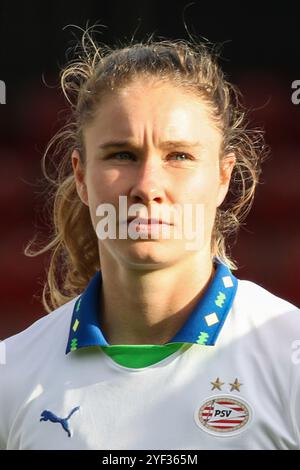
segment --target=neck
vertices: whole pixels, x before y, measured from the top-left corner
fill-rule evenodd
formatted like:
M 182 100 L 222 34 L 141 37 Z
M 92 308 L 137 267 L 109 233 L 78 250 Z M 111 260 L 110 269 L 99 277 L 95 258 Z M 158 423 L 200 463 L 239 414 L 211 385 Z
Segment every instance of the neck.
M 163 344 L 171 340 L 184 324 L 200 299 L 213 276 L 214 270 L 211 256 L 204 256 L 199 254 L 192 260 L 187 258 L 180 263 L 160 269 L 155 269 L 143 271 L 126 267 L 107 258 L 104 254 L 101 258 L 101 266 L 103 283 L 101 294 L 101 311 L 100 326 L 109 344 Z

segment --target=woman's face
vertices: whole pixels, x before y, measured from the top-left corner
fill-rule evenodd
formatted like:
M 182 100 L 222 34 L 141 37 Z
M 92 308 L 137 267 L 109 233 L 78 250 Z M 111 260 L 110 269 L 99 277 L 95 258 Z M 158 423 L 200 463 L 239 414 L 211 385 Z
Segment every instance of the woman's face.
M 104 203 L 115 209 L 116 218 L 111 217 L 105 227 L 109 238 L 99 240 L 100 262 L 102 253 L 120 263 L 142 269 L 172 264 L 187 256 L 210 253 L 211 236 L 217 208 L 225 198 L 235 159 L 232 155 L 220 160 L 222 136 L 211 118 L 206 104 L 198 97 L 171 84 L 154 81 L 138 80 L 115 92 L 106 94 L 93 121 L 84 131 L 84 138 L 86 163 L 84 169 L 80 164 L 78 152 L 73 152 L 72 161 L 78 192 L 83 202 L 88 205 L 93 225 L 98 235 L 103 232 L 104 220 L 108 221 L 108 212 L 104 213 Z M 135 204 L 141 204 L 136 212 L 129 214 L 120 213 L 120 203 L 123 209 L 124 201 L 129 209 Z M 141 225 L 130 220 L 141 216 Z M 140 238 L 132 237 L 133 231 Z M 159 222 L 149 223 L 151 218 Z M 115 231 L 110 230 L 115 222 Z M 125 239 L 124 228 L 128 234 Z M 198 236 L 192 238 L 194 231 Z

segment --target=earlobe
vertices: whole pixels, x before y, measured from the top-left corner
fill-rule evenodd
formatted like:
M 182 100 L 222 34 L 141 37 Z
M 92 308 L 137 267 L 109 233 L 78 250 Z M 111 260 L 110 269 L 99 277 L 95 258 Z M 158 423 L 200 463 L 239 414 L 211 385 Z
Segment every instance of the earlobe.
M 221 161 L 220 166 L 220 183 L 218 196 L 217 207 L 221 205 L 225 198 L 229 188 L 232 172 L 234 168 L 236 162 L 236 158 L 234 154 L 230 153 L 225 156 Z
M 87 189 L 85 181 L 85 175 L 83 166 L 81 160 L 80 154 L 78 150 L 74 149 L 71 156 L 72 167 L 76 185 L 77 192 L 79 197 L 84 204 L 88 206 L 88 196 Z

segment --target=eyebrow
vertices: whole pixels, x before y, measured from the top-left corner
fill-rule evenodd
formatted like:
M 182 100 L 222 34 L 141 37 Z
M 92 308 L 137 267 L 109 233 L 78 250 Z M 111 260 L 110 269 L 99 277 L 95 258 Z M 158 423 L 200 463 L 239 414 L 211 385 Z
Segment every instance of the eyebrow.
M 201 147 L 201 143 L 200 142 L 196 142 L 181 140 L 179 141 L 167 141 L 163 142 L 160 146 L 162 148 L 187 147 Z M 99 149 L 103 150 L 111 148 L 120 148 L 128 146 L 131 147 L 135 147 L 135 145 L 130 141 L 110 141 L 99 145 Z

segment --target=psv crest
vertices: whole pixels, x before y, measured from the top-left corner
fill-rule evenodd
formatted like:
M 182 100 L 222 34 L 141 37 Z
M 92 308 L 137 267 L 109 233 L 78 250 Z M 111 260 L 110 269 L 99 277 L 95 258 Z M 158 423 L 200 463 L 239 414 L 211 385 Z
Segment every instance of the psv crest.
M 194 416 L 197 425 L 205 431 L 211 434 L 219 436 L 232 436 L 244 430 L 251 421 L 252 415 L 250 405 L 244 400 L 239 397 L 223 394 L 225 395 L 220 395 L 212 396 L 205 401 L 201 406 L 196 409 Z

